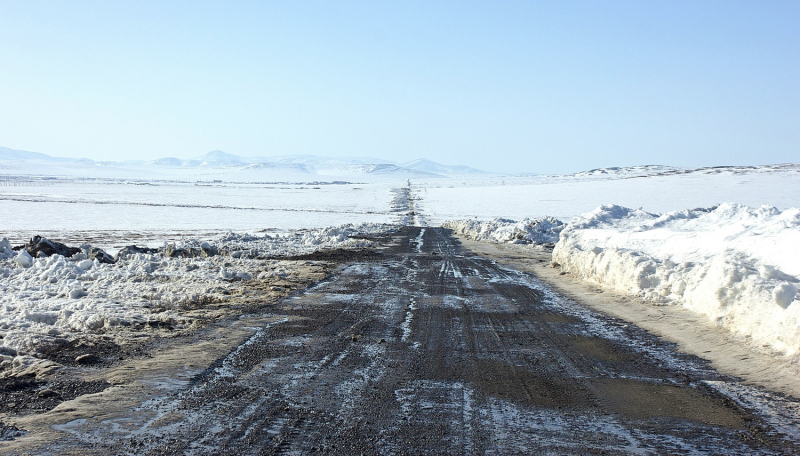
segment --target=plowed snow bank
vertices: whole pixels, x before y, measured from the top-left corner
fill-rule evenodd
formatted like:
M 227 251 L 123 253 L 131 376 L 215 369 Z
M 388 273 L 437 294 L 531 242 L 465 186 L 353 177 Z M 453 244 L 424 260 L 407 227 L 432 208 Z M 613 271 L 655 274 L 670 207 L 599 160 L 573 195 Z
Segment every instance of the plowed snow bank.
M 443 228 L 448 228 L 472 240 L 500 243 L 519 243 L 526 244 L 533 243 L 537 244 L 554 243 L 558 241 L 560 232 L 566 225 L 561 221 L 551 217 L 547 217 L 540 219 L 534 219 L 526 218 L 518 222 L 511 220 L 499 218 L 490 221 L 464 220 L 447 221 L 442 224 Z
M 800 274 L 800 209 L 793 208 L 782 211 L 766 205 L 756 209 L 741 205 L 726 203 L 714 208 L 678 211 L 660 215 L 618 206 L 604 206 L 573 219 L 562 232 L 553 252 L 553 262 L 559 264 L 563 270 L 595 283 L 640 296 L 651 302 L 682 305 L 755 342 L 796 358 L 800 355 L 800 307 L 797 290 Z

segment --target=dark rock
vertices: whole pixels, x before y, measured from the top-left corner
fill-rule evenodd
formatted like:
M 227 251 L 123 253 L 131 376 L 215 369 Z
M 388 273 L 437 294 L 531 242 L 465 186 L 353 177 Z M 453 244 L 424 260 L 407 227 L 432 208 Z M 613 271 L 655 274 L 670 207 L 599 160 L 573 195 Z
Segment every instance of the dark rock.
M 88 251 L 88 259 L 92 259 L 92 260 L 96 259 L 101 263 L 112 264 L 116 262 L 116 260 L 103 250 L 99 248 L 95 247 L 90 247 Z
M 148 326 L 152 328 L 161 329 L 173 330 L 173 326 L 174 322 L 172 321 L 154 320 L 150 320 L 146 322 Z
M 49 389 L 45 389 L 38 392 L 38 397 L 42 398 L 46 398 L 54 396 L 58 394 L 53 391 Z
M 51 256 L 57 254 L 66 257 L 70 257 L 77 253 L 81 252 L 81 249 L 76 247 L 70 247 L 61 243 L 49 240 L 43 237 L 36 235 L 27 244 L 14 248 L 14 250 L 20 250 L 24 248 L 32 257 L 36 257 L 40 256 L 40 253 L 46 256 Z
M 218 249 L 213 246 L 204 246 L 200 248 L 176 248 L 174 244 L 168 244 L 161 252 L 164 257 L 173 258 L 179 257 L 184 258 L 212 257 L 219 254 Z
M 139 253 L 146 254 L 151 254 L 158 253 L 158 249 L 152 248 L 143 247 L 139 247 L 135 245 L 124 246 L 115 256 L 113 260 L 117 261 L 121 258 L 127 257 L 128 255 L 139 254 Z

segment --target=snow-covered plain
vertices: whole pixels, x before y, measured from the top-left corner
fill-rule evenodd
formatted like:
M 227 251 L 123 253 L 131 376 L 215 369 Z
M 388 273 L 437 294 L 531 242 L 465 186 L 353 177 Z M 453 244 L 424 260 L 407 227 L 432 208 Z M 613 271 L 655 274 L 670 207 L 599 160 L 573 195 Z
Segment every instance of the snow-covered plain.
M 107 177 L 78 178 L 72 175 L 76 169 L 66 167 L 67 175 L 3 174 L 11 169 L 24 170 L 18 162 L 6 167 L 0 160 L 0 213 L 4 214 L 0 234 L 19 244 L 36 235 L 79 244 L 88 242 L 113 252 L 125 245 L 136 243 L 156 246 L 166 240 L 179 240 L 183 237 L 210 237 L 224 231 L 258 233 L 305 229 L 317 229 L 345 224 L 397 222 L 398 214 L 393 209 L 394 189 L 407 185 L 404 178 L 393 176 L 326 176 L 315 174 L 287 175 L 269 170 L 254 171 L 247 168 L 215 168 L 196 170 L 192 176 L 184 170 L 159 167 L 136 168 L 135 177 L 119 177 L 131 174 L 131 167 L 106 167 Z M 28 165 L 27 172 L 42 171 L 42 167 Z M 57 172 L 45 166 L 44 171 Z
M 603 205 L 615 204 L 635 208 L 641 207 L 648 212 L 661 213 L 700 207 L 708 207 L 727 202 L 732 202 L 757 207 L 766 204 L 782 209 L 800 206 L 800 164 L 754 167 L 732 167 L 689 170 L 660 167 L 640 167 L 598 171 L 559 176 L 492 176 L 454 177 L 447 179 L 424 179 L 411 181 L 418 187 L 422 201 L 421 206 L 426 213 L 431 224 L 440 224 L 444 221 L 475 218 L 489 220 L 500 217 L 517 220 L 550 216 L 568 222 L 574 217 Z
M 393 218 L 390 208 L 392 183 L 352 184 L 338 183 L 262 184 L 225 182 L 199 183 L 172 181 L 148 182 L 117 180 L 96 180 L 51 179 L 43 180 L 18 180 L 0 188 L 0 212 L 11 215 L 3 220 L 3 231 L 18 234 L 53 233 L 75 231 L 84 233 L 119 230 L 138 232 L 192 233 L 219 230 L 254 231 L 269 229 L 319 228 L 349 223 L 386 223 Z

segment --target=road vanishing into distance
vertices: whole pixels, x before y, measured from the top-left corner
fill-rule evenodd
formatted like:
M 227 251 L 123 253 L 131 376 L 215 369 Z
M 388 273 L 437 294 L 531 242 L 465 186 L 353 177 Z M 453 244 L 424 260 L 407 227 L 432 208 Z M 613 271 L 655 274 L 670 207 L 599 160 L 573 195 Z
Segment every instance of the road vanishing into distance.
M 714 385 L 725 380 L 703 361 L 677 352 L 674 347 L 623 321 L 601 315 L 556 294 L 532 276 L 500 267 L 490 260 L 465 251 L 447 229 L 409 226 L 384 239 L 385 249 L 327 255 L 342 264 L 336 273 L 305 291 L 283 299 L 269 311 L 278 318 L 258 329 L 250 339 L 191 379 L 161 390 L 127 414 L 73 421 L 57 428 L 65 435 L 47 447 L 48 452 L 78 454 L 399 454 L 697 454 L 799 453 L 767 424 L 715 389 Z

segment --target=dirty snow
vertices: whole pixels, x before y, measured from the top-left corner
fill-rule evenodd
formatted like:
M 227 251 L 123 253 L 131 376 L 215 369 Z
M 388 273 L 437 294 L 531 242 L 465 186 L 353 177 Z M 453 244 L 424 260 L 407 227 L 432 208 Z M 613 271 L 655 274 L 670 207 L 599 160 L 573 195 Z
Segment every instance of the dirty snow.
M 800 208 L 790 208 L 782 211 L 769 205 L 756 208 L 726 202 L 713 208 L 686 210 L 658 214 L 614 205 L 601 207 L 573 219 L 562 232 L 553 252 L 553 261 L 565 271 L 592 282 L 627 293 L 637 295 L 652 303 L 681 305 L 700 314 L 761 346 L 765 346 L 797 360 L 800 355 L 800 307 L 797 290 L 800 274 Z
M 115 265 L 87 259 L 88 246 L 69 259 L 58 255 L 34 259 L 23 250 L 18 253 L 11 250 L 7 238 L 0 241 L 0 368 L 10 368 L 6 373 L 16 375 L 40 361 L 33 356 L 44 345 L 73 339 L 82 335 L 109 333 L 119 329 L 165 325 L 181 328 L 191 324 L 180 312 L 212 302 L 222 302 L 242 281 L 279 279 L 296 274 L 296 261 L 282 261 L 279 257 L 302 254 L 322 249 L 367 247 L 373 245 L 371 241 L 350 236 L 368 236 L 388 232 L 394 225 L 360 224 L 258 236 L 230 232 L 209 240 L 187 239 L 164 244 L 161 250 L 220 251 L 221 255 L 190 257 L 166 257 L 159 253 L 122 255 Z

